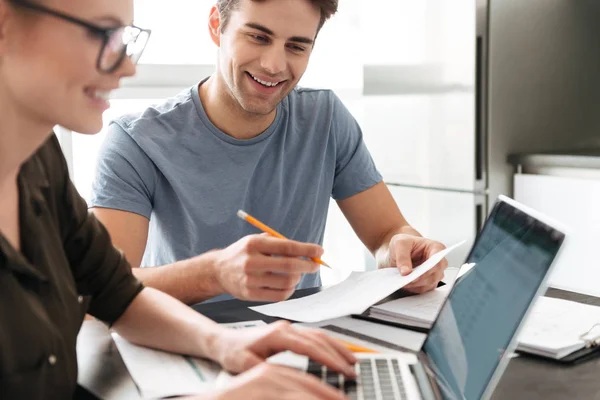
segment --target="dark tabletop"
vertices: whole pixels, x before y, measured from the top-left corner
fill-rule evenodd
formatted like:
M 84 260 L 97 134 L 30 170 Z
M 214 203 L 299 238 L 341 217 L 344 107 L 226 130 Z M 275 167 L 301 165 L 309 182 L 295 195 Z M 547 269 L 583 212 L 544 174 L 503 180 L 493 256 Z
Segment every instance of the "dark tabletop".
M 522 355 L 511 360 L 492 397 L 494 400 L 503 399 L 515 400 L 520 399 L 542 399 L 555 400 L 571 399 L 600 400 L 600 357 L 593 358 L 580 364 L 568 365 L 530 356 Z M 264 303 L 254 303 L 237 300 L 231 300 L 218 303 L 201 304 L 193 306 L 195 310 L 216 321 L 222 323 L 255 320 L 262 320 L 266 322 L 271 322 L 277 319 L 254 312 L 246 307 Z M 595 305 L 600 305 L 600 298 L 553 289 L 545 295 Z M 84 400 L 96 400 L 97 398 L 79 386 L 73 398 Z M 300 297 L 315 293 L 320 289 L 306 289 L 297 291 L 293 297 Z M 123 364 L 121 359 L 117 352 L 113 362 Z M 126 391 L 121 398 L 129 398 Z M 121 377 L 115 372 L 116 379 Z M 108 372 L 103 368 L 103 375 Z
M 522 355 L 511 360 L 492 397 L 494 399 L 584 399 L 588 400 L 596 399 L 600 400 L 600 356 L 579 364 L 568 365 L 529 356 Z M 195 310 L 216 321 L 222 323 L 255 320 L 262 320 L 266 322 L 271 322 L 277 320 L 246 308 L 249 306 L 263 304 L 236 300 L 231 300 L 214 304 L 201 304 L 193 306 Z M 545 296 L 560 298 L 600 306 L 600 298 L 554 289 L 549 289 Z M 319 291 L 319 289 L 305 289 L 296 291 L 294 298 L 305 296 Z

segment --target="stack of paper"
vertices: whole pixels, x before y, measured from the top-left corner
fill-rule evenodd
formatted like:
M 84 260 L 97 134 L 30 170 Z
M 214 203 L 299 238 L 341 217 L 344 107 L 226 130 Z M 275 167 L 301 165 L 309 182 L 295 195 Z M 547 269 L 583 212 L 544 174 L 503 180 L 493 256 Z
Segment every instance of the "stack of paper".
M 444 280 L 445 285 L 427 293 L 405 297 L 390 301 L 370 307 L 368 311 L 368 316 L 381 320 L 409 326 L 424 328 L 430 328 L 440 311 L 442 306 L 455 282 L 469 272 L 475 264 L 465 264 L 460 269 L 456 268 L 447 268 Z
M 409 296 L 378 305 L 370 308 L 368 314 L 371 317 L 404 325 L 426 328 L 431 327 L 450 291 L 450 286 L 446 285 L 424 294 Z
M 560 359 L 585 347 L 586 340 L 593 340 L 598 338 L 599 330 L 594 331 L 593 327 L 600 322 L 600 307 L 559 299 L 544 297 L 540 297 L 535 304 L 532 311 L 528 317 L 524 327 L 519 335 L 519 341 L 518 350 L 551 358 Z
M 301 322 L 317 322 L 352 314 L 360 314 L 374 304 L 417 279 L 437 265 L 450 252 L 464 243 L 464 241 L 435 254 L 419 266 L 415 267 L 409 275 L 402 276 L 397 268 L 387 268 L 365 272 L 354 272 L 344 281 L 338 284 L 313 295 L 272 304 L 250 307 L 255 311 L 271 316 L 279 317 Z

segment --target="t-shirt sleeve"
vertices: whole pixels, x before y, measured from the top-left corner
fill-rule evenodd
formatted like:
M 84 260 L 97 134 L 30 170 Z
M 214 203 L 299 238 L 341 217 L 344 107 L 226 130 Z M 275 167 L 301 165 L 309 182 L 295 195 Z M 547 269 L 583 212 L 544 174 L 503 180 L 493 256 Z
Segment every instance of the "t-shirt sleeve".
M 56 152 L 61 155 L 60 168 L 54 165 L 55 173 L 59 174 L 55 182 L 60 182 L 56 189 L 56 201 L 63 245 L 75 282 L 79 294 L 92 297 L 88 312 L 99 319 L 110 324 L 114 323 L 124 312 L 144 286 L 133 275 L 130 266 L 121 252 L 112 245 L 109 234 L 102 224 L 88 211 L 86 203 L 79 194 L 69 178 L 65 160 L 60 153 L 60 149 L 56 143 Z
M 333 95 L 334 101 L 332 127 L 336 148 L 336 163 L 332 197 L 336 200 L 343 200 L 370 188 L 382 180 L 382 176 L 378 171 L 372 158 L 364 142 L 361 128 L 345 106 L 337 96 Z
M 118 123 L 113 122 L 109 125 L 107 135 L 99 152 L 89 205 L 91 207 L 98 207 L 114 209 L 135 213 L 150 219 L 153 206 L 153 195 L 156 182 L 156 167 L 142 149 Z

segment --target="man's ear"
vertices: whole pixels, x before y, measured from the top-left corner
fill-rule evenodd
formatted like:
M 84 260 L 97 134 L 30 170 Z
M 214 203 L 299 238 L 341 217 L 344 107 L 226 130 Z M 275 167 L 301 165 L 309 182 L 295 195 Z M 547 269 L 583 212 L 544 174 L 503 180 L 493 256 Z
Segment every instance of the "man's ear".
M 215 4 L 211 9 L 209 17 L 208 26 L 210 35 L 213 42 L 216 46 L 220 47 L 221 23 L 221 19 L 220 12 Z

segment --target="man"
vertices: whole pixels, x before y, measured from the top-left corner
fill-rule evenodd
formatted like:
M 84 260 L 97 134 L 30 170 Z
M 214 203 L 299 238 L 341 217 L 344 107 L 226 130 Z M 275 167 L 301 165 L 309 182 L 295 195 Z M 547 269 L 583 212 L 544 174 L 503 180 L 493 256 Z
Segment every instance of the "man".
M 403 274 L 409 273 L 412 267 L 443 248 L 442 244 L 423 238 L 406 222 L 381 178 L 364 144 L 359 126 L 341 102 L 331 91 L 295 88 L 306 69 L 319 30 L 327 19 L 337 11 L 337 0 L 219 0 L 211 10 L 208 27 L 212 40 L 219 48 L 216 72 L 198 85 L 141 114 L 125 116 L 110 125 L 107 139 L 101 152 L 90 206 L 134 266 L 159 266 L 155 268 L 134 268 L 135 275 L 147 285 L 160 289 L 188 303 L 233 297 L 258 301 L 280 301 L 289 297 L 296 288 L 320 286 L 318 265 L 309 260 L 322 254 L 322 242 L 329 201 L 333 197 L 362 241 L 376 256 L 379 267 L 398 267 Z M 255 233 L 256 229 L 235 216 L 238 209 L 245 210 L 295 241 L 287 241 Z M 410 290 L 420 292 L 432 290 L 443 277 L 444 262 L 412 284 Z

